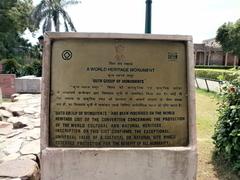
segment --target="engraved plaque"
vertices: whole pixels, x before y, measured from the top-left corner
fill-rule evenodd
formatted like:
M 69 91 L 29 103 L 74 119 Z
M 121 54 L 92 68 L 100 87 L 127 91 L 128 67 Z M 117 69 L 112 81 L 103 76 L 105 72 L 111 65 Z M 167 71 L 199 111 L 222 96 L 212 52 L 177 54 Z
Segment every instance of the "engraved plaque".
M 52 41 L 51 48 L 50 71 L 50 104 L 49 121 L 50 131 L 49 142 L 51 147 L 157 147 L 188 146 L 188 112 L 187 79 L 187 46 L 185 41 L 180 41 L 141 39 L 87 38 L 63 38 Z

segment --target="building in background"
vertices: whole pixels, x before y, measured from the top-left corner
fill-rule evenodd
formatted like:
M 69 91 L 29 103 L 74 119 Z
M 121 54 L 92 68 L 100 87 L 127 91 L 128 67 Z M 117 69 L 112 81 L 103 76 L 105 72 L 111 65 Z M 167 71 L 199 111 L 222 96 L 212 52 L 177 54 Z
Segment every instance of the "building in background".
M 207 39 L 209 40 L 204 40 L 202 44 L 194 44 L 194 57 L 195 65 L 215 66 L 240 66 L 240 62 L 239 58 L 231 53 L 225 53 L 222 49 L 220 44 L 215 41 L 215 39 Z

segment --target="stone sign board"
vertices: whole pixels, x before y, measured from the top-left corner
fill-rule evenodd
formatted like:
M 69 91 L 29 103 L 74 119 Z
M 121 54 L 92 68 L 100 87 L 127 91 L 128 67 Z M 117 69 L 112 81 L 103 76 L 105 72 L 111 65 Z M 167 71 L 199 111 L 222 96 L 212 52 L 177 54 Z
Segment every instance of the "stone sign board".
M 12 94 L 14 94 L 16 91 L 15 85 L 15 81 L 16 75 L 14 74 L 0 74 L 0 86 L 2 93 L 2 97 L 5 98 L 10 98 Z
M 194 179 L 196 170 L 196 147 L 194 89 L 193 73 L 192 42 L 190 36 L 137 35 L 119 34 L 58 33 L 48 33 L 45 37 L 44 61 L 42 88 L 42 135 L 41 140 L 42 160 L 42 179 L 56 179 L 58 172 L 64 174 L 63 179 L 77 179 L 84 174 L 82 179 L 158 179 L 160 174 L 167 179 L 181 178 Z M 179 168 L 176 176 L 170 177 L 170 171 Z M 114 168 L 113 163 L 117 163 L 117 169 L 108 169 L 107 166 Z M 130 168 L 138 174 L 134 177 Z M 126 161 L 130 163 L 131 168 L 125 165 Z M 151 163 L 144 162 L 151 158 Z M 163 167 L 167 162 L 170 167 Z M 63 167 L 60 162 L 66 163 Z M 151 172 L 148 176 L 145 171 Z M 72 172 L 72 168 L 78 169 Z

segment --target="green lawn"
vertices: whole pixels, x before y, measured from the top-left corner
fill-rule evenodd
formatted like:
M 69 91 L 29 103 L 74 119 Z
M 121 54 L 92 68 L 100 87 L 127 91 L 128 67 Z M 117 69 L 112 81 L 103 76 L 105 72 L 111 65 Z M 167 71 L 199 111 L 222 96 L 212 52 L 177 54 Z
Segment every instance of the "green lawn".
M 219 99 L 217 97 L 214 93 L 208 93 L 201 90 L 197 90 L 196 95 L 196 105 L 197 113 L 196 111 L 197 121 L 197 130 L 198 152 L 198 175 L 197 173 L 198 180 L 239 180 L 239 178 L 232 174 L 228 167 L 224 161 L 220 161 L 216 162 L 217 161 L 212 160 L 212 156 L 214 147 L 211 137 L 214 131 L 214 126 L 216 122 L 217 118 L 217 104 Z

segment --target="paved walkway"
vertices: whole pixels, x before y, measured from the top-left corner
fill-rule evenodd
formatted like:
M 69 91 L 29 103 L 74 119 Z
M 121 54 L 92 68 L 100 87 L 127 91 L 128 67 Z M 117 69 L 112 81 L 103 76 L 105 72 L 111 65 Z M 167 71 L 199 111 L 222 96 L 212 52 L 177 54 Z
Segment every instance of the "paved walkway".
M 39 175 L 39 168 L 38 166 L 40 150 L 40 94 L 24 94 L 17 96 L 12 100 L 16 102 L 3 102 L 0 106 L 0 179 L 25 178 L 26 179 L 30 178 L 34 179 L 38 179 Z

